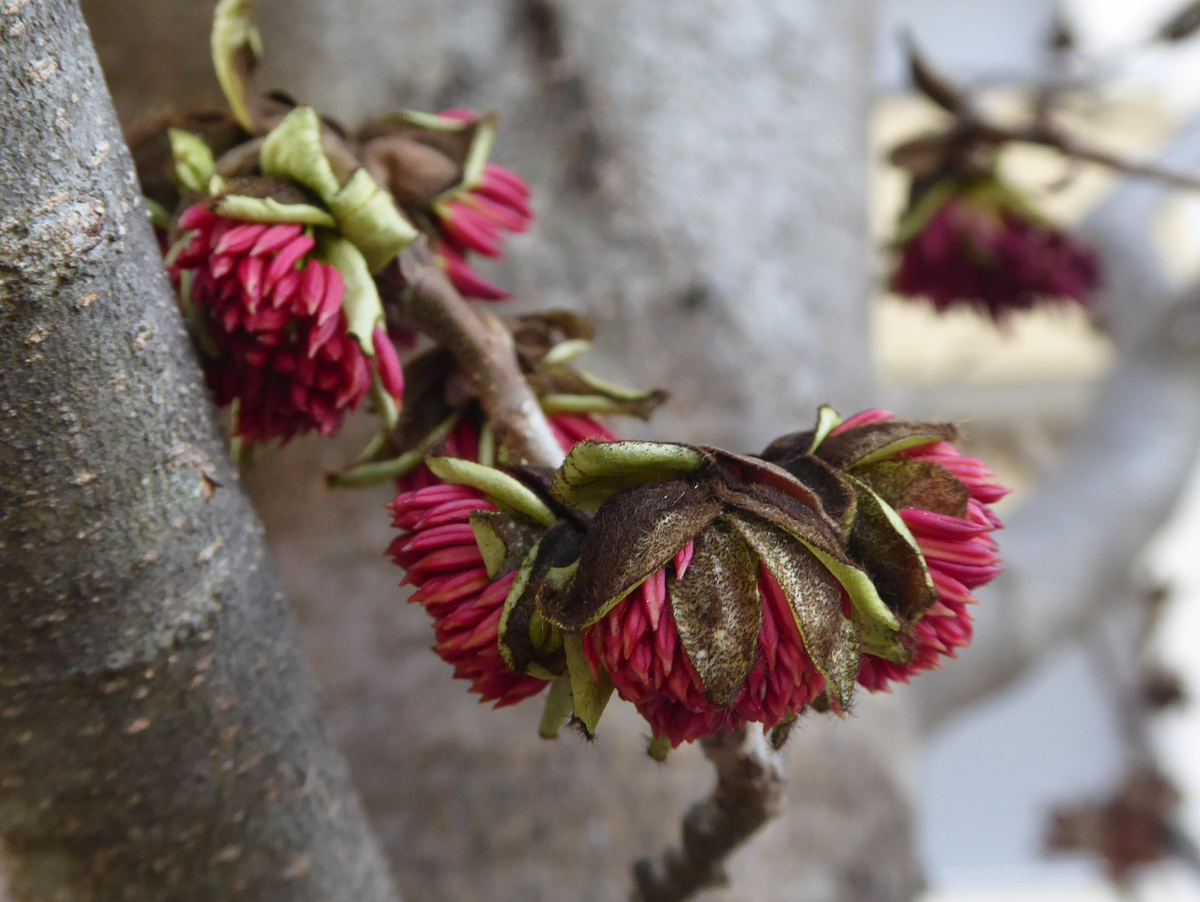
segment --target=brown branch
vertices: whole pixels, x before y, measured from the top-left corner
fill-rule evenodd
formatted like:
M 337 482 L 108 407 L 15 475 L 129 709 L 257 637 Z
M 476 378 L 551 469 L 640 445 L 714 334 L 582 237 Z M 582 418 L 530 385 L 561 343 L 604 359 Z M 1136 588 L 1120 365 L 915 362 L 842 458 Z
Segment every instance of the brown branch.
M 989 137 L 993 136 L 999 141 L 1013 141 L 1038 145 L 1054 149 L 1069 158 L 1098 164 L 1127 175 L 1154 179 L 1186 189 L 1200 190 L 1200 174 L 1192 173 L 1170 168 L 1150 161 L 1131 160 L 1110 152 L 1084 144 L 1065 134 L 1043 126 L 1035 129 L 1010 129 L 990 123 L 985 127 Z
M 524 378 L 516 358 L 511 334 L 495 316 L 473 310 L 436 265 L 423 240 L 403 251 L 399 259 L 401 274 L 406 284 L 405 313 L 441 345 L 451 351 L 461 370 L 471 382 L 482 407 L 493 424 L 498 448 L 507 455 L 506 463 L 526 463 L 557 467 L 565 456 L 550 428 L 533 392 Z
M 926 97 L 956 117 L 954 132 L 960 146 L 968 146 L 974 142 L 999 146 L 1009 142 L 1027 143 L 1051 148 L 1069 158 L 1098 164 L 1127 175 L 1153 179 L 1187 189 L 1200 190 L 1200 175 L 1170 168 L 1150 161 L 1131 160 L 1118 155 L 1080 142 L 1055 127 L 1050 121 L 1052 102 L 1063 86 L 1056 84 L 1043 85 L 1039 88 L 1035 102 L 1034 124 L 1022 127 L 1009 127 L 990 121 L 984 117 L 966 89 L 932 66 L 909 35 L 905 39 L 913 85 Z
M 717 783 L 710 797 L 692 808 L 683 819 L 681 848 L 667 850 L 659 859 L 642 859 L 634 865 L 634 886 L 629 902 L 681 902 L 707 888 L 726 884 L 724 861 L 780 811 L 782 780 L 779 754 L 760 730 L 745 727 L 740 731 L 711 736 L 701 741 L 705 754 L 717 770 Z

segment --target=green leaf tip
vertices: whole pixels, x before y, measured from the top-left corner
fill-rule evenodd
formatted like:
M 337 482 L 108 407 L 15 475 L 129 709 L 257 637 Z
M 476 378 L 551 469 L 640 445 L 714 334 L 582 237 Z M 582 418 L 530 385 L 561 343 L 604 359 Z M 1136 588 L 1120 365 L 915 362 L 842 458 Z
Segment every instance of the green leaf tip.
M 544 739 L 555 739 L 564 723 L 571 714 L 573 709 L 573 703 L 570 680 L 566 677 L 558 677 L 551 683 L 539 729 L 539 736 Z
M 592 347 L 592 341 L 585 339 L 566 339 L 556 344 L 547 352 L 542 361 L 543 365 L 550 366 L 569 363 L 585 353 Z
M 528 589 L 537 557 L 542 543 L 541 538 L 530 547 L 517 570 L 516 574 L 507 594 L 497 626 L 498 646 L 502 659 L 509 668 L 517 672 L 521 672 L 514 658 L 513 651 L 503 639 L 508 632 L 510 619 Z
M 607 675 L 602 672 L 597 680 L 594 676 L 584 653 L 582 635 L 577 633 L 567 633 L 562 635 L 573 702 L 573 715 L 582 726 L 589 738 L 594 738 L 600 718 L 613 692 L 613 686 Z
M 302 106 L 294 109 L 266 136 L 260 151 L 260 165 L 264 175 L 291 180 L 307 187 L 327 203 L 338 193 L 341 187 L 332 166 L 322 146 L 322 128 L 318 115 L 312 107 Z
M 356 246 L 346 239 L 326 233 L 319 237 L 316 252 L 317 258 L 335 267 L 343 277 L 345 288 L 342 305 L 342 313 L 345 317 L 348 331 L 355 337 L 363 351 L 369 357 L 374 357 L 373 332 L 377 324 L 383 321 L 384 313 L 377 287 L 362 254 Z
M 647 752 L 650 758 L 660 763 L 664 762 L 672 750 L 672 746 L 669 736 L 663 735 L 653 737 L 648 747 Z
M 253 0 L 219 0 L 214 11 L 210 42 L 213 65 L 220 85 L 232 112 L 241 126 L 251 134 L 255 131 L 253 118 L 250 113 L 247 98 L 250 89 L 250 78 L 263 54 L 261 36 L 253 20 Z
M 489 580 L 494 581 L 502 574 L 501 570 L 506 560 L 510 560 L 514 552 L 520 550 L 521 544 L 512 527 L 511 521 L 513 514 L 505 512 L 489 512 L 477 511 L 470 516 L 470 524 L 477 546 L 483 558 Z M 508 522 L 499 519 L 508 517 Z
M 849 596 L 853 607 L 861 616 L 894 632 L 899 629 L 900 623 L 894 613 L 887 608 L 867 573 L 860 569 L 837 560 L 815 546 L 797 537 L 821 562 L 843 586 Z
M 173 219 L 171 215 L 162 204 L 147 196 L 143 196 L 142 200 L 145 207 L 150 216 L 151 221 L 155 228 L 165 231 L 169 231 L 173 225 Z
M 371 272 L 378 272 L 419 237 L 419 233 L 399 211 L 390 192 L 383 190 L 363 167 L 355 171 L 347 184 L 326 200 L 341 233 L 361 250 Z
M 871 453 L 852 464 L 850 468 L 862 467 L 894 456 L 902 451 L 945 440 L 945 436 L 929 434 L 909 436 Z
M 841 424 L 842 418 L 831 406 L 823 405 L 818 409 L 818 418 L 812 441 L 807 453 L 812 454 L 837 426 Z
M 173 173 L 176 184 L 182 189 L 199 194 L 207 194 L 214 178 L 217 174 L 215 160 L 211 149 L 198 135 L 176 128 L 169 128 L 168 134 L 174 166 Z
M 413 110 L 401 110 L 384 117 L 382 121 L 394 121 L 413 125 L 433 131 L 451 133 L 460 132 L 469 127 L 470 123 L 457 119 L 436 114 Z
M 496 131 L 496 114 L 488 113 L 476 120 L 476 130 L 463 167 L 463 175 L 459 190 L 472 190 L 482 183 L 484 172 L 493 147 Z
M 555 498 L 567 505 L 582 510 L 596 510 L 605 500 L 624 488 L 645 483 L 670 481 L 704 466 L 708 460 L 702 453 L 688 446 L 675 444 L 633 441 L 601 442 L 586 440 L 574 446 L 555 475 L 550 491 Z
M 472 487 L 482 492 L 498 505 L 524 514 L 536 522 L 547 527 L 555 525 L 557 518 L 534 492 L 516 479 L 497 469 L 462 459 L 447 457 L 428 457 L 426 463 L 432 473 L 443 481 Z

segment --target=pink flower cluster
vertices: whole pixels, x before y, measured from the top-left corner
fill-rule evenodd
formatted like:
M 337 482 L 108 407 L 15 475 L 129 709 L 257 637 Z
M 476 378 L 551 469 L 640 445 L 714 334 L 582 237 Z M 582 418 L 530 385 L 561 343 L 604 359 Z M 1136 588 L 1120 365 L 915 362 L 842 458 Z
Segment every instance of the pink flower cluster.
M 393 525 L 405 532 L 390 545 L 388 553 L 406 572 L 404 583 L 417 587 L 409 602 L 420 604 L 434 620 L 437 654 L 454 668 L 454 677 L 469 681 L 482 702 L 494 702 L 497 708 L 515 703 L 538 693 L 547 682 L 516 673 L 506 666 L 498 648 L 498 625 L 515 570 L 490 581 L 469 522 L 471 513 L 496 509 L 475 489 L 440 483 L 400 494 L 389 507 L 394 516 Z
M 758 586 L 763 600 L 763 622 L 758 638 L 758 659 L 738 694 L 728 706 L 719 706 L 707 700 L 703 683 L 684 650 L 667 596 L 668 568 L 676 579 L 682 578 L 693 555 L 693 543 L 689 542 L 668 566 L 655 572 L 585 634 L 584 650 L 596 678 L 607 672 L 620 698 L 633 703 L 652 728 L 653 735 L 669 737 L 672 747 L 752 721 L 771 727 L 799 711 L 824 691 L 825 681 L 812 664 L 786 597 L 767 568 L 759 564 Z
M 1003 525 L 990 506 L 1008 494 L 1008 490 L 996 483 L 993 473 L 979 460 L 961 455 L 949 442 L 938 442 L 898 452 L 897 457 L 933 463 L 953 474 L 968 490 L 967 518 L 962 519 L 917 508 L 902 508 L 898 513 L 919 545 L 937 593 L 937 603 L 923 615 L 905 641 L 912 656 L 903 665 L 871 655 L 863 655 L 858 682 L 871 691 L 887 690 L 889 682 L 908 682 L 915 674 L 942 668 L 944 658 L 955 658 L 957 649 L 968 646 L 972 636 L 972 619 L 968 607 L 977 603 L 971 591 L 987 584 L 1001 572 L 997 545 L 989 534 Z M 851 417 L 834 430 L 833 435 L 854 427 L 890 420 L 895 416 L 886 410 L 872 409 Z
M 236 433 L 249 441 L 287 440 L 304 432 L 334 433 L 368 393 L 372 379 L 370 360 L 348 329 L 342 307 L 345 285 L 339 270 L 310 257 L 316 243 L 301 224 L 243 222 L 220 217 L 203 204 L 195 204 L 179 218 L 179 228 L 192 236 L 170 263 L 171 279 L 181 285 L 183 272 L 192 271 L 188 301 L 196 310 L 217 354 L 203 357 L 204 371 L 220 407 L 239 401 Z M 397 352 L 382 328 L 376 328 L 372 339 L 375 359 L 383 387 L 399 401 L 403 393 L 403 376 Z
M 1010 311 L 1028 309 L 1043 300 L 1068 299 L 1087 305 L 1100 283 L 1100 265 L 1095 251 L 1069 234 L 1033 221 L 1012 208 L 955 197 L 944 204 L 902 249 L 899 264 L 891 280 L 891 289 L 903 295 L 929 298 L 940 312 L 956 304 L 979 305 L 998 322 Z
M 504 300 L 510 296 L 508 292 L 480 276 L 467 261 L 467 254 L 472 252 L 493 258 L 503 258 L 501 244 L 503 232 L 524 233 L 535 218 L 529 203 L 531 192 L 526 182 L 507 168 L 489 162 L 485 167 L 480 184 L 434 204 L 435 224 L 438 234 L 435 250 L 449 279 L 465 297 L 478 300 Z M 470 123 L 478 118 L 473 111 L 454 109 L 440 113 L 444 117 Z

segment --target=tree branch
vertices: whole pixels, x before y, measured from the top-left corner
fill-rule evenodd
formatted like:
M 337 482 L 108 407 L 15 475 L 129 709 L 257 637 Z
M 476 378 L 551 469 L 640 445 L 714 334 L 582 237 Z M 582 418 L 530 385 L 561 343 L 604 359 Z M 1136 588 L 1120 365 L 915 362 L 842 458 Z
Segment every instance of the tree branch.
M 1056 127 L 1051 119 L 1053 97 L 1064 89 L 1062 84 L 1051 82 L 1037 86 L 1033 124 L 1017 127 L 1000 124 L 986 117 L 966 89 L 933 67 L 909 35 L 905 37 L 911 75 L 915 87 L 930 100 L 955 117 L 954 135 L 964 148 L 976 142 L 999 146 L 1012 142 L 1027 143 L 1051 148 L 1069 158 L 1099 164 L 1126 175 L 1151 179 L 1191 190 L 1200 190 L 1200 175 L 1180 170 L 1159 162 L 1133 160 L 1083 143 Z
M 525 380 L 516 358 L 511 334 L 494 315 L 473 310 L 436 265 L 422 240 L 400 254 L 400 270 L 406 284 L 405 312 L 440 344 L 453 354 L 461 372 L 469 378 L 496 434 L 497 447 L 507 452 L 510 462 L 557 467 L 565 456 L 552 432 L 533 392 Z
M 668 850 L 657 859 L 642 859 L 634 865 L 635 887 L 630 896 L 631 902 L 682 902 L 702 890 L 727 883 L 723 865 L 728 857 L 780 811 L 783 784 L 780 756 L 759 728 L 744 728 L 736 733 L 717 734 L 701 741 L 705 755 L 714 764 L 717 774 L 717 783 L 710 797 L 692 808 L 683 819 L 681 848 Z
M 27 0 L 0 5 L 0 95 L 5 113 L 0 125 L 0 558 L 0 832 L 3 866 L 14 899 L 109 900 L 263 900 L 395 902 L 397 898 L 340 756 L 328 740 L 295 628 L 256 520 L 230 462 L 137 190 L 137 180 L 75 0 Z
M 1200 175 L 1177 169 L 1152 161 L 1131 160 L 1118 154 L 1090 146 L 1046 124 L 1029 128 L 1010 128 L 993 123 L 989 123 L 981 128 L 981 132 L 996 143 L 1017 142 L 1032 144 L 1054 149 L 1068 158 L 1098 164 L 1128 176 L 1152 179 L 1177 187 L 1192 190 L 1200 190 Z

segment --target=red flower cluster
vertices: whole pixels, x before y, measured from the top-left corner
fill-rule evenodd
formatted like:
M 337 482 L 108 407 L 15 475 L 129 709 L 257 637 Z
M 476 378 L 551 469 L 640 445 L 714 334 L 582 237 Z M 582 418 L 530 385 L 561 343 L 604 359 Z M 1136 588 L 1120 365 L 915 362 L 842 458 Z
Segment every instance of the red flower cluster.
M 903 295 L 928 297 L 940 312 L 956 304 L 981 305 L 997 322 L 1012 310 L 1029 309 L 1042 300 L 1070 299 L 1086 306 L 1100 282 L 1100 265 L 1095 251 L 1069 234 L 1034 221 L 1011 207 L 959 196 L 944 203 L 914 237 L 904 244 L 899 264 L 891 280 L 891 289 Z
M 972 619 L 967 606 L 977 603 L 971 591 L 989 583 L 1001 570 L 996 544 L 989 534 L 1003 525 L 989 506 L 1004 497 L 1009 491 L 996 483 L 990 470 L 980 461 L 960 454 L 949 442 L 938 442 L 899 452 L 897 457 L 937 464 L 955 476 L 969 491 L 966 520 L 917 508 L 902 508 L 898 513 L 918 543 L 937 592 L 938 602 L 925 613 L 906 642 L 912 657 L 903 665 L 868 654 L 862 657 L 858 682 L 871 691 L 886 690 L 891 681 L 907 682 L 917 673 L 942 668 L 944 657 L 955 658 L 957 649 L 966 647 L 972 638 Z M 895 416 L 887 411 L 872 408 L 845 421 L 830 434 L 835 435 L 855 427 L 890 420 Z
M 479 184 L 433 204 L 438 240 L 434 248 L 449 279 L 465 297 L 480 300 L 504 300 L 510 296 L 507 291 L 481 277 L 466 261 L 467 252 L 472 252 L 495 258 L 503 258 L 500 245 L 504 232 L 521 233 L 526 231 L 535 217 L 529 203 L 531 192 L 526 182 L 507 168 L 488 162 Z M 471 110 L 454 109 L 440 113 L 442 117 L 473 123 L 478 117 Z
M 397 481 L 400 492 L 389 508 L 394 514 L 393 525 L 408 532 L 392 542 L 387 553 L 407 572 L 403 584 L 414 584 L 418 590 L 409 600 L 421 604 L 435 620 L 436 654 L 455 666 L 455 677 L 472 681 L 472 691 L 502 707 L 532 696 L 545 686 L 545 681 L 512 672 L 502 660 L 497 646 L 499 618 L 515 572 L 506 573 L 490 583 L 469 522 L 471 512 L 496 510 L 476 489 L 443 483 L 424 464 Z M 585 438 L 616 440 L 615 435 L 591 418 L 580 415 L 555 415 L 548 420 L 565 452 Z M 464 419 L 455 427 L 440 450 L 440 455 L 478 461 L 479 428 L 471 419 Z
M 473 511 L 495 511 L 495 507 L 475 489 L 455 485 L 439 484 L 400 494 L 388 508 L 394 513 L 393 525 L 406 532 L 393 541 L 387 552 L 406 573 L 404 582 L 418 588 L 409 600 L 422 606 L 435 621 L 436 653 L 454 668 L 454 677 L 469 680 L 483 702 L 494 702 L 497 708 L 516 703 L 541 691 L 546 681 L 516 673 L 503 662 L 498 646 L 498 627 L 504 604 L 516 572 L 512 570 L 491 583 L 469 521 Z
M 872 409 L 847 420 L 810 448 L 811 433 L 783 437 L 801 449 L 799 458 L 779 448 L 781 464 L 712 451 L 707 463 L 675 483 L 649 482 L 620 490 L 602 502 L 586 529 L 569 603 L 586 606 L 620 585 L 603 585 L 607 572 L 586 572 L 589 561 L 606 560 L 604 545 L 589 546 L 609 528 L 627 529 L 631 517 L 639 523 L 637 541 L 625 534 L 632 555 L 654 529 L 644 507 L 666 497 L 677 518 L 674 535 L 691 516 L 699 532 L 597 620 L 580 616 L 584 655 L 596 682 L 607 676 L 620 697 L 634 704 L 656 736 L 674 746 L 754 721 L 770 728 L 786 721 L 823 696 L 834 708 L 845 703 L 854 680 L 872 692 L 936 667 L 971 640 L 970 593 L 1001 572 L 992 531 L 1002 526 L 989 506 L 1006 494 L 983 464 L 959 453 L 949 441 L 929 440 L 955 431 L 929 424 L 901 423 L 883 428 L 894 415 Z M 486 700 L 507 704 L 536 693 L 546 681 L 511 671 L 499 651 L 500 621 L 512 574 L 490 581 L 469 522 L 471 511 L 494 509 L 475 489 L 438 484 L 401 492 L 392 506 L 398 527 L 407 531 L 389 551 L 419 590 L 414 598 L 436 619 L 437 651 Z M 934 588 L 934 599 L 908 615 L 892 587 L 883 593 L 894 602 L 907 659 L 903 664 L 860 651 L 856 621 L 865 603 L 846 579 L 847 568 L 864 574 L 891 563 L 893 551 L 853 527 L 837 505 L 862 504 L 860 515 L 867 518 L 889 492 L 887 479 L 909 480 L 914 490 L 892 495 L 907 500 L 896 512 L 915 540 Z M 478 432 L 459 426 L 450 449 L 467 457 L 477 454 Z M 941 490 L 925 490 L 925 472 L 953 487 L 960 500 L 950 503 Z M 546 616 L 565 630 L 573 629 L 560 608 L 550 601 Z M 596 426 L 580 416 L 571 437 Z M 901 442 L 916 434 L 926 443 L 906 448 Z M 742 664 L 729 664 L 724 655 L 741 655 Z M 751 621 L 757 636 L 738 631 Z M 721 681 L 733 671 L 738 682 Z M 719 512 L 710 507 L 721 496 Z
M 211 338 L 217 354 L 203 358 L 206 376 L 220 407 L 239 400 L 236 433 L 249 441 L 286 440 L 313 429 L 327 436 L 338 430 L 348 412 L 359 406 L 373 381 L 369 359 L 348 329 L 342 309 L 344 282 L 338 270 L 311 257 L 315 242 L 302 225 L 243 222 L 218 216 L 204 204 L 196 204 L 181 215 L 178 228 L 193 235 L 171 262 L 171 278 L 180 285 L 184 271 L 192 271 L 189 300 L 202 318 L 202 328 Z M 372 341 L 382 384 L 398 401 L 403 394 L 403 376 L 396 350 L 382 328 L 376 328 Z
M 651 727 L 654 735 L 669 737 L 672 747 L 751 721 L 773 727 L 823 693 L 826 683 L 808 656 L 795 619 L 779 585 L 766 567 L 759 565 L 758 586 L 763 601 L 762 627 L 758 637 L 758 659 L 737 696 L 728 706 L 717 706 L 707 699 L 703 683 L 684 650 L 667 596 L 668 568 L 675 579 L 681 579 L 691 561 L 694 547 L 690 541 L 668 567 L 655 572 L 585 634 L 584 650 L 596 679 L 606 672 L 621 698 L 634 704 Z

